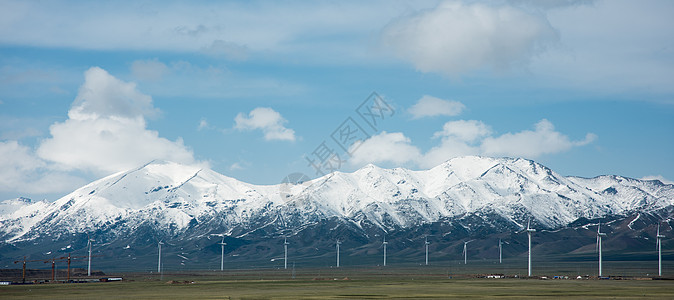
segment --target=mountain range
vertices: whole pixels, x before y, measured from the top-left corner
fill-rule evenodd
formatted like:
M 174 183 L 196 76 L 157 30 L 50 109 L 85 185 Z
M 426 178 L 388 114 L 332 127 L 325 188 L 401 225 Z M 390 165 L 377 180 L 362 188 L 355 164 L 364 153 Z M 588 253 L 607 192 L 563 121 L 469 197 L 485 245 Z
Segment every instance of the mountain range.
M 390 249 L 411 257 L 420 254 L 409 249 L 429 236 L 434 250 L 452 258 L 465 240 L 476 239 L 474 257 L 494 255 L 496 239 L 510 240 L 512 245 L 506 253 L 517 257 L 526 252 L 524 235 L 518 233 L 529 222 L 541 231 L 535 244 L 541 253 L 582 253 L 591 251 L 597 224 L 602 221 L 602 230 L 609 233 L 605 247 L 607 251 L 652 247 L 656 224 L 663 221 L 662 232 L 671 233 L 670 219 L 674 211 L 674 186 L 655 180 L 641 180 L 612 175 L 585 178 L 561 175 L 538 163 L 526 159 L 467 156 L 452 159 L 429 170 L 414 171 L 402 168 L 384 169 L 370 164 L 352 173 L 335 172 L 316 179 L 296 182 L 292 179 L 276 185 L 256 185 L 243 182 L 208 169 L 165 161 L 153 161 L 135 169 L 114 174 L 88 184 L 53 202 L 38 201 L 22 198 L 0 201 L 0 264 L 6 266 L 23 255 L 39 259 L 72 252 L 83 256 L 89 237 L 95 241 L 97 254 L 128 259 L 127 269 L 149 269 L 155 261 L 157 243 L 164 240 L 169 262 L 180 268 L 199 268 L 219 259 L 219 243 L 223 238 L 227 243 L 228 260 L 241 266 L 275 264 L 283 250 L 282 241 L 287 238 L 293 246 L 294 255 L 314 264 L 326 264 L 336 239 L 342 240 L 346 255 L 375 259 L 384 235 L 391 242 Z M 109 268 L 122 267 L 109 262 Z

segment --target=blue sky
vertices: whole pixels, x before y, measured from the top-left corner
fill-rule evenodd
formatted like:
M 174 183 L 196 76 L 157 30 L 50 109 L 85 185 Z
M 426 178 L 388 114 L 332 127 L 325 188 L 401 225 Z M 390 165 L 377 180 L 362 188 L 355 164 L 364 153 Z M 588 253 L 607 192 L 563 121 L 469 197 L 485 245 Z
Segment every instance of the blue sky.
M 429 168 L 455 156 L 472 155 L 523 157 L 533 159 L 565 175 L 591 177 L 610 173 L 635 178 L 657 178 L 670 183 L 674 178 L 674 23 L 673 1 L 501 1 L 293 1 L 199 2 L 137 1 L 91 2 L 69 1 L 0 1 L 0 200 L 21 196 L 53 200 L 92 180 L 158 159 L 201 165 L 250 183 L 275 184 L 294 171 L 317 177 L 309 160 L 343 171 L 352 171 L 370 162 L 383 167 Z M 358 114 L 378 103 L 387 105 L 373 128 Z M 340 147 L 332 138 L 335 132 L 357 128 L 362 129 Z

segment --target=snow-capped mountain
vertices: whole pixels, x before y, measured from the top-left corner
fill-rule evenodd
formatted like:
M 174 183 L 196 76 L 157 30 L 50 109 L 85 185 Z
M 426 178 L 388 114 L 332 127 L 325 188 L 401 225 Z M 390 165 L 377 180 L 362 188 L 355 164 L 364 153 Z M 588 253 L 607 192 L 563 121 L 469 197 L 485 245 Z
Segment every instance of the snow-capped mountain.
M 498 216 L 518 227 L 529 219 L 546 228 L 560 228 L 580 218 L 590 219 L 636 212 L 657 210 L 674 204 L 674 186 L 656 181 L 646 181 L 614 176 L 601 176 L 589 179 L 562 176 L 544 166 L 526 159 L 470 157 L 455 158 L 429 170 L 415 171 L 400 168 L 386 169 L 368 165 L 352 173 L 336 172 L 302 184 L 256 185 L 245 183 L 210 170 L 163 161 L 155 161 L 133 170 L 117 173 L 91 183 L 52 203 L 42 201 L 33 203 L 25 199 L 8 200 L 0 203 L 0 235 L 8 242 L 33 239 L 39 236 L 98 231 L 108 232 L 113 236 L 131 232 L 142 225 L 148 225 L 168 236 L 179 235 L 198 224 L 208 223 L 212 228 L 230 233 L 242 233 L 273 223 L 280 227 L 289 228 L 334 217 L 362 228 L 365 223 L 385 229 L 407 228 L 444 219 L 458 218 L 469 214 Z
M 467 156 L 455 158 L 429 170 L 415 171 L 401 168 L 385 169 L 368 165 L 352 173 L 337 172 L 300 184 L 256 185 L 242 182 L 207 169 L 164 161 L 155 161 L 129 171 L 117 173 L 91 183 L 51 203 L 44 201 L 34 202 L 22 198 L 0 202 L 0 247 L 3 253 L 46 253 L 85 247 L 88 234 L 117 255 L 128 255 L 133 247 L 146 249 L 136 253 L 147 253 L 160 239 L 180 246 L 180 260 L 188 255 L 187 247 L 198 252 L 217 244 L 213 236 L 224 234 L 235 253 L 253 253 L 257 256 L 272 255 L 269 237 L 300 236 L 307 256 L 338 237 L 354 246 L 375 243 L 385 231 L 391 239 L 402 238 L 401 246 L 422 233 L 457 239 L 517 232 L 529 219 L 537 228 L 557 231 L 576 226 L 586 226 L 596 219 L 619 222 L 635 217 L 628 226 L 631 231 L 638 217 L 644 229 L 653 221 L 671 216 L 674 205 L 674 186 L 655 180 L 639 180 L 616 176 L 601 176 L 593 178 L 565 177 L 531 160 Z

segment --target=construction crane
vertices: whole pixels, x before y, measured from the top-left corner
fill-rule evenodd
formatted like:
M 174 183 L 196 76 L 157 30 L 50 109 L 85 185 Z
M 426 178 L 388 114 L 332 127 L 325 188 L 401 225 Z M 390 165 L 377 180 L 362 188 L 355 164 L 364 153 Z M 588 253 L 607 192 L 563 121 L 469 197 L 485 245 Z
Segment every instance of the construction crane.
M 65 256 L 57 258 L 53 258 L 49 260 L 43 261 L 45 260 L 41 260 L 45 263 L 47 263 L 51 262 L 52 264 L 51 280 L 54 281 L 55 277 L 55 262 L 58 261 L 62 261 L 67 260 L 67 281 L 70 281 L 71 269 L 70 267 L 72 258 L 73 259 L 82 258 L 97 257 L 101 257 L 103 255 L 87 256 L 89 255 L 81 256 L 71 256 L 69 253 L 68 256 Z
M 26 281 L 26 268 L 27 262 L 35 262 L 44 261 L 43 259 L 37 260 L 26 260 L 26 255 L 25 257 L 24 255 L 23 260 L 14 261 L 15 264 L 21 262 L 22 262 L 22 283 L 25 283 Z

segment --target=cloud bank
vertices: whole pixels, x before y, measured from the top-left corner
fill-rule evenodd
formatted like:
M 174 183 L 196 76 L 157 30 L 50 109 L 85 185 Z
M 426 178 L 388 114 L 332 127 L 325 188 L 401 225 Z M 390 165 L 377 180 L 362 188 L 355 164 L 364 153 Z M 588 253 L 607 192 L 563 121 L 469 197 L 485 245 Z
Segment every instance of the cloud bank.
M 431 168 L 454 157 L 470 155 L 508 156 L 532 158 L 536 158 L 543 155 L 564 152 L 576 147 L 584 146 L 594 141 L 598 137 L 589 132 L 583 140 L 574 141 L 567 136 L 555 130 L 553 124 L 544 118 L 534 126 L 534 130 L 524 130 L 519 132 L 495 135 L 492 129 L 481 121 L 473 120 L 458 120 L 445 123 L 442 130 L 435 133 L 433 137 L 440 140 L 438 144 L 424 153 L 421 149 L 413 144 L 410 139 L 400 132 L 389 133 L 385 132 L 375 135 L 364 141 L 354 153 L 349 162 L 352 166 L 361 166 L 367 163 L 387 163 L 415 165 L 422 168 Z
M 382 34 L 382 44 L 400 58 L 410 62 L 421 72 L 438 72 L 453 77 L 462 73 L 487 68 L 499 70 L 509 69 L 515 65 L 527 63 L 532 56 L 540 52 L 550 43 L 558 40 L 558 35 L 543 13 L 509 5 L 495 5 L 471 2 L 445 1 L 435 8 L 397 19 L 385 27 Z

